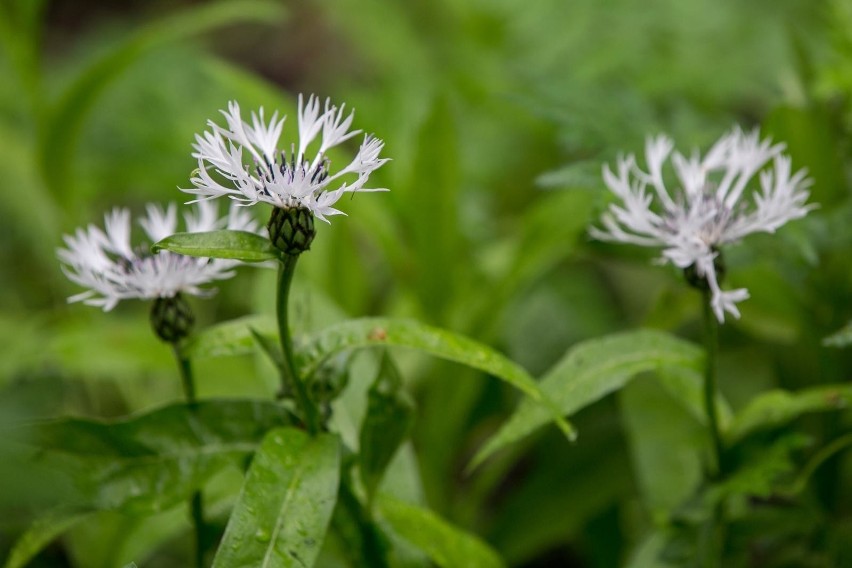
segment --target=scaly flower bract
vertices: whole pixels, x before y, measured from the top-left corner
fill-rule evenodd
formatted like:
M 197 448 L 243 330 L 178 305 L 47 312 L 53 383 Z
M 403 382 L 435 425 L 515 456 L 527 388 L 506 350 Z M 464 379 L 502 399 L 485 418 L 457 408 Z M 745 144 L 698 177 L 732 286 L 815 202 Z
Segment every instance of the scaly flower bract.
M 92 224 L 64 237 L 66 247 L 57 250 L 63 271 L 69 279 L 88 290 L 69 298 L 69 302 L 81 302 L 110 311 L 121 299 L 142 299 L 170 298 L 181 292 L 197 295 L 210 294 L 202 286 L 212 281 L 230 278 L 238 261 L 184 256 L 167 251 L 151 254 L 148 246 L 131 246 L 131 216 L 127 209 L 117 208 L 105 215 L 104 230 Z M 200 202 L 190 211 L 184 214 L 186 232 L 202 232 L 227 229 L 257 232 L 259 227 L 245 209 L 232 206 L 227 217 L 219 218 L 216 205 L 209 202 Z M 146 216 L 137 220 L 149 238 L 149 245 L 175 233 L 178 223 L 176 206 L 172 203 L 165 209 L 149 203 Z
M 806 205 L 811 181 L 804 170 L 792 173 L 790 157 L 783 154 L 784 144 L 774 144 L 768 139 L 761 140 L 756 130 L 750 133 L 735 128 L 724 136 L 701 158 L 696 150 L 689 157 L 673 151 L 673 142 L 663 135 L 647 140 L 645 153 L 646 171 L 639 167 L 633 155 L 618 158 L 615 173 L 607 165 L 603 169 L 604 182 L 620 201 L 610 205 L 602 220 L 603 229 L 591 227 L 590 234 L 597 239 L 662 248 L 662 260 L 683 269 L 693 267 L 699 277 L 704 278 L 711 292 L 711 304 L 717 319 L 723 323 L 725 311 L 739 318 L 737 303 L 749 297 L 747 289 L 721 290 L 714 261 L 723 246 L 756 232 L 773 232 L 787 222 L 805 216 L 815 205 Z M 669 156 L 678 186 L 673 193 L 666 188 L 664 167 Z M 759 173 L 760 191 L 747 191 L 749 182 Z
M 227 125 L 223 127 L 209 120 L 210 130 L 196 136 L 193 157 L 198 160 L 198 168 L 191 180 L 194 187 L 182 191 L 197 195 L 200 199 L 226 196 L 248 205 L 265 202 L 282 209 L 304 208 L 326 222 L 326 217 L 343 213 L 332 206 L 346 193 L 377 191 L 388 191 L 383 188 L 366 188 L 369 175 L 387 161 L 378 157 L 385 143 L 369 134 L 365 136 L 355 157 L 346 167 L 332 173 L 327 151 L 359 134 L 360 130 L 349 131 L 355 114 L 344 115 L 343 105 L 339 109 L 327 100 L 322 111 L 319 99 L 311 95 L 305 104 L 300 95 L 298 117 L 298 145 L 292 144 L 289 149 L 279 150 L 278 143 L 286 117 L 278 118 L 277 111 L 266 123 L 263 108 L 251 114 L 251 123 L 242 120 L 239 104 L 233 100 L 222 113 Z M 312 148 L 314 152 L 313 157 L 308 156 Z

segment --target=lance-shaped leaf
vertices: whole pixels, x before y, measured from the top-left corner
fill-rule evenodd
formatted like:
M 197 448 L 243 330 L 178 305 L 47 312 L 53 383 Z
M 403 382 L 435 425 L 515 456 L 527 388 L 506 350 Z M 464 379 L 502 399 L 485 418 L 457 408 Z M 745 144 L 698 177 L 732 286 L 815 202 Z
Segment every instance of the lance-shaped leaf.
M 588 341 L 575 345 L 545 376 L 539 384 L 547 397 L 566 415 L 572 414 L 621 388 L 638 373 L 669 367 L 698 370 L 703 361 L 703 353 L 697 346 L 662 332 L 649 330 L 639 330 Z M 492 454 L 505 446 L 521 439 L 552 420 L 546 409 L 524 400 L 508 421 L 483 447 L 472 460 L 471 467 L 475 467 Z
M 413 423 L 413 405 L 401 390 L 402 380 L 396 367 L 390 358 L 385 352 L 378 374 L 368 393 L 367 412 L 360 431 L 359 456 L 359 464 L 362 480 L 366 489 L 369 501 L 371 501 L 388 465 L 407 435 Z
M 433 512 L 382 494 L 377 503 L 380 516 L 397 535 L 427 554 L 436 565 L 445 568 L 463 567 L 468 568 L 499 568 L 505 565 L 497 553 L 479 538 L 452 525 Z
M 3 568 L 21 568 L 27 565 L 43 548 L 60 535 L 78 523 L 90 516 L 92 512 L 83 512 L 76 510 L 62 510 L 52 511 L 36 521 L 18 540 L 10 552 Z
M 227 230 L 190 233 L 176 233 L 152 245 L 152 251 L 156 253 L 161 250 L 166 250 L 176 253 L 189 256 L 239 260 L 246 262 L 258 262 L 278 259 L 280 253 L 273 247 L 268 239 L 257 234 L 245 231 Z
M 277 323 L 274 317 L 262 315 L 253 315 L 232 320 L 213 325 L 206 328 L 188 338 L 182 347 L 182 353 L 191 359 L 196 359 L 242 355 L 254 352 L 257 338 L 254 334 L 259 334 L 267 338 L 277 338 Z
M 517 388 L 529 397 L 528 404 L 539 409 L 546 419 L 555 422 L 566 435 L 573 439 L 575 430 L 563 417 L 561 412 L 541 390 L 535 380 L 521 367 L 493 349 L 466 336 L 411 320 L 384 318 L 364 318 L 349 321 L 329 327 L 311 336 L 298 350 L 303 376 L 310 376 L 330 357 L 340 352 L 359 348 L 379 346 L 395 346 L 413 349 L 447 360 L 462 364 L 487 373 L 503 380 Z
M 766 392 L 757 396 L 735 416 L 726 434 L 727 440 L 734 442 L 741 439 L 754 431 L 781 426 L 806 413 L 828 411 L 847 408 L 852 404 L 852 385 L 845 384 L 827 385 L 806 389 L 794 393 L 779 389 Z
M 89 420 L 72 418 L 33 424 L 15 430 L 10 434 L 21 439 L 24 448 L 32 448 L 32 463 L 67 475 L 77 492 L 75 505 L 100 509 L 116 509 L 145 513 L 164 510 L 186 499 L 215 473 L 230 464 L 240 465 L 254 451 L 269 429 L 292 423 L 286 410 L 270 401 L 202 401 L 193 405 L 172 405 L 141 415 L 116 421 Z
M 188 8 L 146 25 L 138 26 L 138 30 L 123 37 L 122 41 L 78 74 L 62 95 L 49 116 L 39 148 L 40 160 L 48 187 L 58 196 L 75 193 L 62 190 L 73 177 L 71 170 L 74 165 L 73 154 L 86 117 L 110 83 L 118 79 L 123 71 L 144 55 L 161 46 L 225 26 L 241 22 L 257 22 L 266 23 L 280 21 L 285 13 L 279 3 L 266 0 L 242 0 L 233 2 L 213 2 Z
M 253 460 L 213 564 L 213 568 L 257 567 L 262 568 L 311 567 L 316 560 L 329 524 L 337 497 L 340 471 L 339 441 L 335 436 L 323 434 L 313 437 L 300 430 L 280 427 L 269 432 Z

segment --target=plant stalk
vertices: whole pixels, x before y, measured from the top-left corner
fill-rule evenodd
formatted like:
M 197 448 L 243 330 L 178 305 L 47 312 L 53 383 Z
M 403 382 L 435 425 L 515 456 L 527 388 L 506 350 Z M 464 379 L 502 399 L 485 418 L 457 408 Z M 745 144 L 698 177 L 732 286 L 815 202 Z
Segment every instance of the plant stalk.
M 204 526 L 203 503 L 201 490 L 197 490 L 193 494 L 190 501 L 190 510 L 195 538 L 195 568 L 204 568 Z M 178 342 L 172 344 L 180 372 L 186 402 L 191 405 L 196 402 L 196 395 L 193 374 L 190 360 L 182 354 Z
M 308 396 L 307 389 L 296 368 L 289 325 L 289 294 L 298 256 L 290 255 L 284 255 L 284 260 L 280 263 L 277 297 L 277 317 L 280 341 L 284 357 L 284 363 L 281 368 L 282 391 L 287 392 L 293 392 L 296 398 L 296 402 L 301 409 L 307 430 L 312 435 L 319 431 L 319 416 L 315 406 Z
M 719 426 L 717 402 L 717 394 L 718 390 L 717 379 L 718 335 L 718 322 L 712 309 L 710 291 L 703 291 L 703 311 L 704 339 L 706 354 L 705 378 L 703 387 L 704 403 L 713 450 L 713 464 L 711 468 L 711 480 L 718 479 L 723 473 L 723 449 Z
M 708 476 L 711 483 L 720 480 L 724 475 L 723 446 L 719 428 L 717 400 L 718 389 L 717 378 L 717 361 L 719 346 L 719 324 L 713 311 L 711 302 L 712 298 L 710 289 L 702 292 L 704 339 L 706 354 L 706 359 L 703 395 L 713 454 Z M 722 565 L 725 536 L 724 506 L 720 500 L 714 507 L 708 528 L 706 546 L 705 567 L 716 568 Z

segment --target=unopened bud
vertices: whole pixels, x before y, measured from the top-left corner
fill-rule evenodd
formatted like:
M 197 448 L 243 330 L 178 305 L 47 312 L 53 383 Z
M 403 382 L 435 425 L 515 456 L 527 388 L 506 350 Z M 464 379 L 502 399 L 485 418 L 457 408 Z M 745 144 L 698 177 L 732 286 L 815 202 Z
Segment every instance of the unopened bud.
M 161 297 L 156 299 L 152 306 L 150 316 L 152 326 L 154 331 L 163 341 L 175 343 L 188 336 L 194 323 L 194 317 L 187 301 L 179 293 L 172 297 Z
M 295 256 L 309 249 L 316 233 L 314 222 L 314 216 L 311 211 L 303 207 L 285 208 L 274 208 L 267 227 L 272 244 L 279 250 L 288 255 Z

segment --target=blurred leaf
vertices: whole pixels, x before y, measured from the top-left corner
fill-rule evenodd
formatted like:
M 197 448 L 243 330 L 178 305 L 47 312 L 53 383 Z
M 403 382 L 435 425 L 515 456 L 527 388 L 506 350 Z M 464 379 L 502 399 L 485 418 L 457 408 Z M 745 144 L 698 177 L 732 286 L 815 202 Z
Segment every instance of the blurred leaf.
M 414 157 L 408 185 L 410 192 L 404 202 L 406 206 L 406 226 L 411 232 L 418 261 L 415 266 L 418 271 L 414 284 L 427 314 L 435 320 L 442 321 L 440 315 L 451 299 L 458 280 L 458 272 L 445 270 L 447 266 L 459 259 L 459 250 L 463 241 L 458 226 L 459 162 L 457 120 L 449 101 L 446 96 L 437 96 L 428 115 L 421 126 L 418 136 L 418 150 Z
M 806 413 L 830 411 L 847 408 L 852 404 L 852 385 L 845 384 L 814 387 L 796 392 L 791 392 L 779 389 L 766 392 L 757 396 L 735 416 L 725 435 L 730 442 L 735 442 L 756 431 L 781 426 Z
M 663 554 L 666 543 L 666 535 L 661 531 L 654 531 L 644 538 L 633 552 L 625 565 L 625 568 L 673 568 L 677 565 L 667 561 L 663 558 Z
M 35 157 L 32 148 L 21 142 L 24 133 L 7 127 L 0 122 L 0 171 L 7 187 L 13 187 L 27 198 L 3 199 L 0 203 L 0 212 L 4 217 L 4 231 L 14 230 L 21 237 L 19 241 L 27 252 L 35 254 L 43 265 L 52 265 L 55 261 L 54 245 L 60 240 L 60 209 L 37 175 Z M 17 258 L 21 254 L 20 250 L 15 252 L 16 262 L 20 262 L 24 259 Z M 4 247 L 0 245 L 0 253 Z
M 182 353 L 192 359 L 232 356 L 252 353 L 255 346 L 254 332 L 267 337 L 277 335 L 277 324 L 273 316 L 253 315 L 232 320 L 211 326 L 189 337 L 182 347 Z
M 316 561 L 336 503 L 340 471 L 340 442 L 335 436 L 323 433 L 313 438 L 303 431 L 290 428 L 280 428 L 269 432 L 254 457 L 242 490 L 230 519 L 213 564 L 213 568 L 230 568 L 241 566 L 311 567 Z
M 267 355 L 272 363 L 279 369 L 282 369 L 286 363 L 280 345 L 269 337 L 262 334 L 252 327 L 250 329 L 251 335 L 255 341 Z
M 61 510 L 48 513 L 40 518 L 18 539 L 7 558 L 4 568 L 21 568 L 25 566 L 46 546 L 57 537 L 76 524 L 90 516 L 91 512 Z
M 493 549 L 477 537 L 451 525 L 431 511 L 382 495 L 378 501 L 379 512 L 395 533 L 426 553 L 434 563 L 443 568 L 470 567 L 502 567 L 504 563 Z
M 24 426 L 10 432 L 15 436 L 24 436 L 26 446 L 34 448 L 33 462 L 59 470 L 73 481 L 83 503 L 99 509 L 119 509 L 135 512 L 152 512 L 164 510 L 187 498 L 215 473 L 230 464 L 238 464 L 253 452 L 268 429 L 291 423 L 286 409 L 270 401 L 202 401 L 194 405 L 172 405 L 141 415 L 117 421 L 104 421 L 70 418 Z
M 596 188 L 602 186 L 601 169 L 601 162 L 594 160 L 582 160 L 562 167 L 556 170 L 542 174 L 536 179 L 536 183 L 541 186 L 549 188 Z
M 643 504 L 656 521 L 666 521 L 669 513 L 677 508 L 684 499 L 694 492 L 702 478 L 702 450 L 707 447 L 705 429 L 677 402 L 654 381 L 648 377 L 627 384 L 619 393 L 622 420 L 630 448 L 633 465 L 633 472 L 642 495 Z
M 707 418 L 704 403 L 703 393 L 704 377 L 703 372 L 693 368 L 678 368 L 666 367 L 656 370 L 657 381 L 681 406 L 687 410 L 698 423 L 706 424 Z M 732 412 L 729 403 L 721 394 L 717 392 L 716 401 L 720 428 L 725 429 L 730 423 L 732 419 Z
M 794 481 L 785 491 L 786 494 L 795 495 L 801 493 L 806 487 L 809 480 L 816 470 L 831 457 L 840 452 L 852 446 L 852 432 L 835 439 L 830 443 L 823 447 L 813 455 Z
M 798 433 L 792 433 L 784 436 L 765 447 L 750 460 L 735 472 L 719 486 L 713 489 L 712 497 L 719 498 L 730 495 L 743 496 L 755 496 L 767 498 L 780 489 L 780 481 L 795 470 L 795 465 L 792 459 L 792 453 L 810 444 L 808 437 Z
M 402 381 L 397 367 L 385 352 L 378 373 L 368 393 L 367 413 L 361 426 L 359 446 L 359 466 L 362 480 L 370 502 L 384 475 L 386 469 L 409 432 L 414 420 L 413 405 L 401 391 Z
M 541 379 L 540 385 L 545 394 L 565 415 L 569 415 L 621 388 L 638 373 L 665 367 L 699 369 L 703 358 L 702 351 L 695 345 L 665 333 L 651 330 L 638 330 L 586 341 L 576 345 Z M 522 400 L 518 409 L 494 436 L 490 438 L 471 461 L 470 467 L 476 467 L 496 451 L 524 437 L 549 422 L 551 418 L 539 407 Z
M 154 244 L 151 248 L 154 253 L 164 250 L 190 256 L 240 260 L 246 262 L 258 262 L 278 259 L 280 255 L 267 238 L 251 232 L 230 230 L 218 230 L 218 231 L 187 233 L 176 233 Z
M 166 17 L 157 22 L 142 27 L 84 70 L 65 91 L 48 120 L 40 146 L 40 162 L 48 185 L 56 196 L 61 195 L 60 189 L 67 186 L 69 179 L 73 179 L 71 172 L 76 141 L 87 114 L 103 91 L 128 67 L 145 54 L 163 45 L 232 24 L 249 21 L 264 23 L 279 20 L 283 17 L 283 10 L 278 2 L 263 0 L 237 0 L 213 2 L 190 7 Z
M 465 336 L 410 320 L 383 318 L 362 318 L 329 327 L 310 337 L 306 343 L 297 350 L 301 360 L 301 368 L 303 376 L 311 376 L 323 362 L 333 355 L 342 351 L 374 346 L 398 346 L 414 349 L 447 360 L 459 363 L 490 374 L 507 382 L 526 394 L 531 400 L 530 405 L 535 408 L 542 404 L 541 412 L 547 419 L 554 420 L 566 435 L 573 436 L 573 428 L 549 404 L 536 383 L 524 369 L 491 348 Z
M 844 327 L 831 335 L 823 339 L 823 344 L 824 346 L 841 348 L 849 346 L 852 342 L 852 320 L 850 320 Z

